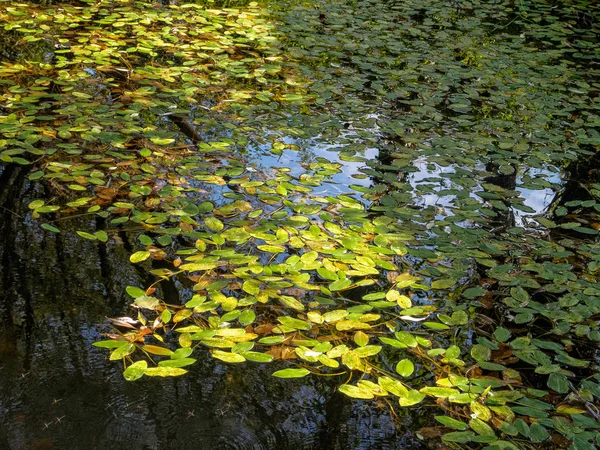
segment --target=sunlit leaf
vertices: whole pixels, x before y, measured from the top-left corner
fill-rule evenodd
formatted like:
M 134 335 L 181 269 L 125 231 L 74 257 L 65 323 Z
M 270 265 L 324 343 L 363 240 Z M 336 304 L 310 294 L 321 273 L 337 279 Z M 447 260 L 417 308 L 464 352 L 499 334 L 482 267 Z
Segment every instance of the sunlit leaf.
M 123 373 L 124 378 L 128 381 L 133 381 L 141 378 L 144 374 L 148 366 L 146 361 L 141 360 L 134 363 L 127 367 Z
M 304 377 L 310 373 L 310 371 L 306 369 L 302 368 L 295 369 L 291 368 L 275 371 L 272 375 L 279 378 L 299 378 Z

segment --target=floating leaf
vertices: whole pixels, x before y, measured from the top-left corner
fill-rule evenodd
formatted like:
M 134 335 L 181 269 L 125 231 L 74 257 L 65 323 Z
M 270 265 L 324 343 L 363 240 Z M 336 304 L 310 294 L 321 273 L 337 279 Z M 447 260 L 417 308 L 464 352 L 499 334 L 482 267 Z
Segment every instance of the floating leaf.
M 418 391 L 414 390 L 409 390 L 408 395 L 399 399 L 399 404 L 403 407 L 412 406 L 421 402 L 426 396 Z
M 45 223 L 43 224 L 41 224 L 41 228 L 54 233 L 59 233 L 60 231 L 61 230 L 52 225 Z
M 82 237 L 86 239 L 93 240 L 97 240 L 97 237 L 94 235 L 86 232 L 78 231 L 77 230 L 77 234 Z
M 162 347 L 153 345 L 145 345 L 141 348 L 146 352 L 151 353 L 156 355 L 165 356 L 171 356 L 173 353 L 173 351 L 167 348 Z
M 248 360 L 253 362 L 266 363 L 270 362 L 274 359 L 271 355 L 263 353 L 257 352 L 250 351 L 246 352 L 241 352 L 240 354 L 246 358 Z
M 163 377 L 180 376 L 186 374 L 187 370 L 175 367 L 154 367 L 145 369 L 144 375 L 148 376 Z
M 156 308 L 160 303 L 159 299 L 150 296 L 142 295 L 143 296 L 136 297 L 134 303 L 137 306 L 144 309 L 155 310 Z
M 428 386 L 423 388 L 418 391 L 424 394 L 429 395 L 441 398 L 445 398 L 459 394 L 458 390 L 450 388 L 436 387 L 432 387 Z
M 161 367 L 172 367 L 176 368 L 185 367 L 189 365 L 196 363 L 196 359 L 192 358 L 187 358 L 183 357 L 181 358 L 173 359 L 160 361 L 158 364 Z
M 443 425 L 453 429 L 464 431 L 468 428 L 467 424 L 461 421 L 451 418 L 447 416 L 435 416 L 435 419 Z
M 474 432 L 467 431 L 462 432 L 455 432 L 447 433 L 442 436 L 442 441 L 447 442 L 464 444 L 472 441 L 475 436 Z
M 219 350 L 215 350 L 211 353 L 213 357 L 228 363 L 238 363 L 246 361 L 246 358 L 240 354 L 221 351 Z
M 395 395 L 399 397 L 408 397 L 408 389 L 400 382 L 389 377 L 384 376 L 378 378 L 378 384 L 384 389 L 388 392 Z
M 552 373 L 549 377 L 547 383 L 548 387 L 559 393 L 565 393 L 569 392 L 569 382 L 566 376 L 561 374 L 556 373 Z
M 149 258 L 150 256 L 150 252 L 148 251 L 140 251 L 133 253 L 130 257 L 130 262 L 135 263 L 141 262 Z
M 310 373 L 310 371 L 306 369 L 302 368 L 295 369 L 291 368 L 275 371 L 272 375 L 279 378 L 299 378 L 304 377 Z
M 205 225 L 210 229 L 215 231 L 219 231 L 223 230 L 224 226 L 224 224 L 218 219 L 214 217 L 206 217 L 204 220 Z
M 353 398 L 364 399 L 370 399 L 374 398 L 374 394 L 366 389 L 363 389 L 357 386 L 345 384 L 338 387 L 338 390 L 348 396 Z
M 146 295 L 145 291 L 140 288 L 133 286 L 126 286 L 126 291 L 131 297 L 135 298 L 140 297 Z
M 128 381 L 135 381 L 143 376 L 147 368 L 147 362 L 142 360 L 143 361 L 138 361 L 134 363 L 127 367 L 127 368 L 123 373 L 124 378 Z
M 405 359 L 398 362 L 395 369 L 397 373 L 401 375 L 402 376 L 407 377 L 411 375 L 414 371 L 415 367 L 411 360 Z
M 365 333 L 361 331 L 357 331 L 359 332 L 356 332 L 353 338 L 354 342 L 361 347 L 367 345 L 369 341 L 369 336 Z
M 301 320 L 286 316 L 282 316 L 277 319 L 281 324 L 287 327 L 299 330 L 310 330 L 312 326 L 310 323 Z
M 121 359 L 132 353 L 135 349 L 134 345 L 130 343 L 125 344 L 127 345 L 121 345 L 119 346 L 110 354 L 109 359 L 112 361 Z
M 94 346 L 100 348 L 106 348 L 111 349 L 120 347 L 129 344 L 129 341 L 125 340 L 105 340 L 103 341 L 98 341 L 91 344 Z

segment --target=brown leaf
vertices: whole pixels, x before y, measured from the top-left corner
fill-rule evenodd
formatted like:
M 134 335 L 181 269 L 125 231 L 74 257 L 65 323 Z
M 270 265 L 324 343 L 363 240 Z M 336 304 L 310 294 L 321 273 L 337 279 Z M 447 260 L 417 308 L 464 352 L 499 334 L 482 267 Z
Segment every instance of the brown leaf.
M 386 277 L 389 282 L 393 284 L 398 276 L 399 276 L 399 273 L 394 271 L 388 271 L 386 275 Z
M 445 427 L 439 427 L 435 426 L 437 427 L 425 427 L 418 430 L 418 433 L 426 439 L 432 439 L 441 437 L 447 430 Z
M 299 288 L 287 288 L 282 291 L 282 293 L 293 297 L 299 298 L 303 298 L 306 294 L 307 291 L 303 289 Z

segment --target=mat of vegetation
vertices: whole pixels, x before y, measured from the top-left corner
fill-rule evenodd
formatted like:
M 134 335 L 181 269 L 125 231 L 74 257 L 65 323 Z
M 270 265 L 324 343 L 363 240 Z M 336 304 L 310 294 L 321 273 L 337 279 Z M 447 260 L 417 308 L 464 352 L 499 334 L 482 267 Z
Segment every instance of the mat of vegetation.
M 395 414 L 406 408 L 435 412 L 435 422 L 415 435 L 433 446 L 497 449 L 548 448 L 594 449 L 600 442 L 599 316 L 600 144 L 599 9 L 588 1 L 521 1 L 345 0 L 235 4 L 103 0 L 36 4 L 0 0 L 0 162 L 30 167 L 29 181 L 45 185 L 49 197 L 30 202 L 31 218 L 42 220 L 45 233 L 61 233 L 61 224 L 73 217 L 89 217 L 90 228 L 77 232 L 83 238 L 103 243 L 136 238 L 129 261 L 148 269 L 157 279 L 151 286 L 130 286 L 131 314 L 111 319 L 115 331 L 94 345 L 110 350 L 108 359 L 123 363 L 125 378 L 185 376 L 197 346 L 208 347 L 213 357 L 230 364 L 272 363 L 276 377 L 334 376 L 342 393 L 361 400 L 377 399 Z M 161 280 L 176 278 L 184 303 L 168 305 L 161 296 Z

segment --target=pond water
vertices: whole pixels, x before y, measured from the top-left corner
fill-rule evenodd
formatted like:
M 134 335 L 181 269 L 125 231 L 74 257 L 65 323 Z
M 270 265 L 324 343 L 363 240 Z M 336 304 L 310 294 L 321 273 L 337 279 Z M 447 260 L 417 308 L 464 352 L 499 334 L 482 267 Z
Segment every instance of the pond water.
M 463 2 L 354 0 L 270 3 L 202 2 L 0 2 L 0 448 L 26 449 L 417 449 L 459 444 L 488 449 L 551 448 L 594 449 L 600 441 L 598 354 L 600 301 L 598 231 L 600 227 L 600 100 L 599 9 L 583 0 L 556 4 L 549 0 Z M 292 379 L 279 378 L 276 371 L 294 369 Z

